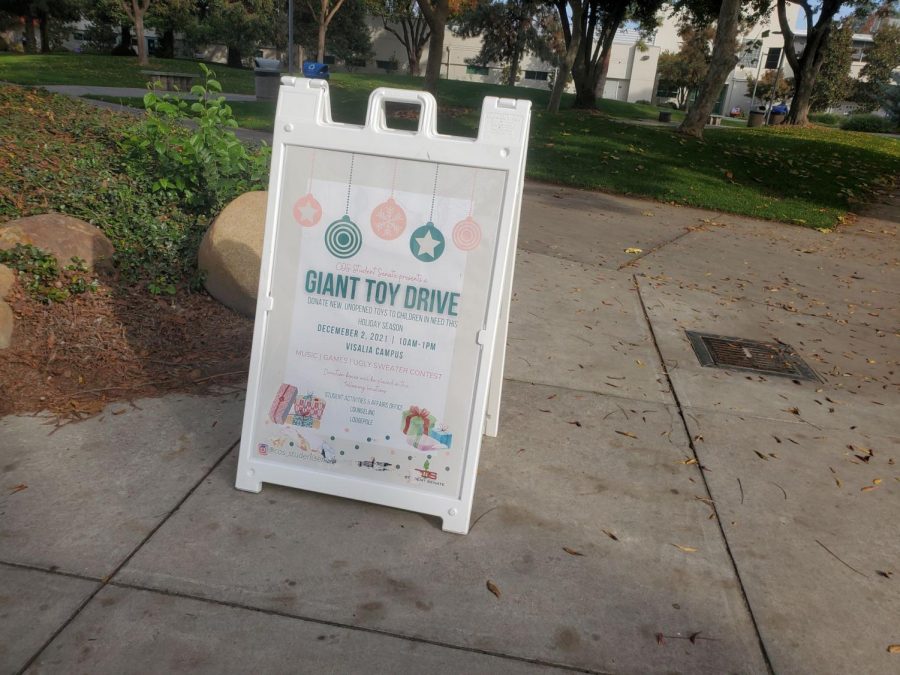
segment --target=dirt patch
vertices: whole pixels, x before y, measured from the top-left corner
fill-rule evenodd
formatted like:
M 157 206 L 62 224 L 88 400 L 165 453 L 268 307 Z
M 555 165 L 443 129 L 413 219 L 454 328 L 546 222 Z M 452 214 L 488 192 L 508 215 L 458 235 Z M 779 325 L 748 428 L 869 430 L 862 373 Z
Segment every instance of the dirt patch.
M 62 303 L 44 304 L 32 298 L 17 286 L 7 298 L 16 318 L 11 347 L 0 352 L 0 415 L 47 411 L 57 416 L 60 424 L 96 415 L 109 403 L 179 391 L 198 393 L 218 385 L 243 386 L 248 368 L 253 322 L 227 309 L 204 293 L 182 293 L 169 297 L 153 297 L 144 290 L 102 283 L 98 291 L 75 296 Z

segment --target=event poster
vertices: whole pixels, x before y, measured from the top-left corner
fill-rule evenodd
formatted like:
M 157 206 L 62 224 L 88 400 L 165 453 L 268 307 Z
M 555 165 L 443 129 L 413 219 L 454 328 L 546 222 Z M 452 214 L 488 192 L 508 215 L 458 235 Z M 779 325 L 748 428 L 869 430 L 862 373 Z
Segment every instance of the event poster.
M 271 294 L 274 299 L 264 340 L 267 357 L 260 373 L 260 401 L 252 448 L 257 461 L 302 465 L 306 469 L 361 478 L 446 496 L 459 497 L 470 427 L 483 421 L 473 417 L 476 375 L 482 348 L 476 338 L 485 325 L 506 176 L 503 171 L 292 146 L 285 148 L 284 179 L 276 231 Z

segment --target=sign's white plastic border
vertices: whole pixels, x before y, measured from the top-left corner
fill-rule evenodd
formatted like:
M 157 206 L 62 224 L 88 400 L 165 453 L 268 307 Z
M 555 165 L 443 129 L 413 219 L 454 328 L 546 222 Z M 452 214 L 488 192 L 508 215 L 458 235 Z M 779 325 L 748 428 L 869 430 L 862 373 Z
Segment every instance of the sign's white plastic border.
M 259 493 L 263 483 L 277 484 L 429 514 L 441 518 L 444 530 L 464 534 L 468 532 L 483 428 L 492 381 L 496 391 L 497 403 L 492 413 L 499 412 L 499 385 L 494 379 L 503 372 L 495 357 L 503 358 L 506 330 L 499 328 L 501 317 L 507 315 L 530 120 L 530 101 L 485 97 L 476 139 L 441 135 L 436 132 L 436 101 L 426 92 L 380 88 L 371 93 L 365 126 L 333 123 L 327 81 L 283 77 L 276 112 L 266 221 L 251 361 L 236 484 L 238 489 Z M 506 177 L 485 324 L 471 339 L 482 346 L 476 372 L 475 398 L 472 403 L 460 492 L 457 498 L 430 494 L 400 486 L 376 483 L 342 475 L 328 475 L 299 466 L 270 463 L 253 455 L 253 432 L 263 406 L 259 388 L 269 314 L 279 300 L 273 289 L 274 248 L 281 206 L 286 147 L 299 146 L 505 171 Z M 400 131 L 387 127 L 384 109 L 385 101 L 420 105 L 418 131 Z

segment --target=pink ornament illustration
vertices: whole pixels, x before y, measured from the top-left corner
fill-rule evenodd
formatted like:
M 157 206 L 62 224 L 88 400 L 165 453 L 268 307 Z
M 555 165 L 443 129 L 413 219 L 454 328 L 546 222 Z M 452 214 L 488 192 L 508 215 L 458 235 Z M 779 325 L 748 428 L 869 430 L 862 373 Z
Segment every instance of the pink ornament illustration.
M 312 227 L 319 223 L 322 216 L 322 209 L 320 204 L 311 193 L 308 193 L 296 201 L 293 210 L 294 217 L 299 224 L 304 227 Z
M 480 243 L 482 235 L 480 225 L 469 216 L 463 220 L 456 224 L 452 232 L 452 238 L 454 243 L 457 248 L 463 251 L 469 251 L 477 248 Z
M 376 235 L 380 238 L 386 240 L 393 240 L 400 236 L 406 228 L 407 222 L 405 211 L 401 206 L 397 204 L 392 196 L 388 200 L 376 206 L 371 215 L 371 226 Z

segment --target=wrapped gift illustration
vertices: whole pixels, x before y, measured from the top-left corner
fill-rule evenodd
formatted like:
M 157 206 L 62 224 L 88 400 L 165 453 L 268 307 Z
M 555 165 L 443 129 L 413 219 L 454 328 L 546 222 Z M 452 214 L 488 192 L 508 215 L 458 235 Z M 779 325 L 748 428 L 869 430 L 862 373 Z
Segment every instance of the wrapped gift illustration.
M 446 424 L 441 424 L 438 428 L 433 428 L 429 431 L 429 435 L 435 440 L 448 448 L 451 447 L 452 440 L 452 436 Z
M 428 444 L 424 439 L 428 439 L 431 429 L 435 427 L 436 419 L 427 409 L 416 406 L 411 406 L 407 410 L 402 413 L 402 430 L 406 437 L 409 444 L 420 449 L 423 443 Z
M 284 424 L 295 402 L 298 392 L 297 388 L 289 384 L 282 384 L 279 388 L 274 398 L 269 412 L 269 416 L 272 421 L 279 424 Z
M 311 393 L 298 397 L 294 403 L 291 421 L 293 425 L 318 429 L 320 426 L 320 422 L 326 406 L 325 401 L 317 397 Z

